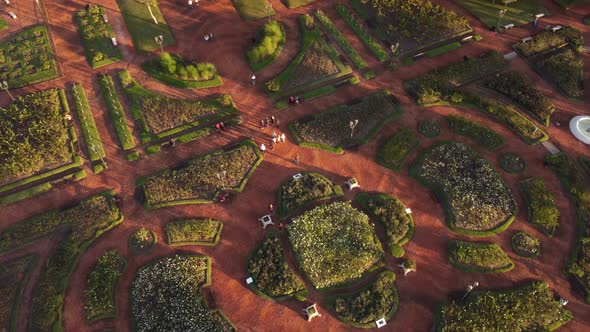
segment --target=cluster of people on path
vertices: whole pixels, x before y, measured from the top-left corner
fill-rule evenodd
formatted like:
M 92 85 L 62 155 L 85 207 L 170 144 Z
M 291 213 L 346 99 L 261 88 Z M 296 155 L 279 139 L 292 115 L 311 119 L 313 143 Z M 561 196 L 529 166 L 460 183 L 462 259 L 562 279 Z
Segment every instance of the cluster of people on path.
M 270 150 L 273 150 L 275 145 L 278 143 L 282 142 L 286 142 L 286 135 L 282 132 L 280 135 L 275 132 L 277 131 L 273 131 L 271 140 L 270 141 L 269 146 Z M 265 152 L 267 148 L 265 144 L 263 142 L 260 146 L 260 149 L 263 154 Z
M 195 6 L 198 6 L 199 4 L 199 0 L 188 0 L 188 6 L 192 8 Z
M 302 98 L 298 96 L 291 96 L 289 99 L 289 103 L 292 104 L 299 104 L 302 100 Z
M 204 35 L 204 39 L 205 41 L 209 41 L 213 40 L 213 33 L 209 33 Z
M 219 133 L 223 132 L 224 130 L 225 132 L 225 126 L 223 122 L 218 122 L 220 123 L 216 123 L 214 127 L 216 132 Z
M 276 117 L 274 115 L 269 118 L 270 117 L 266 117 L 263 119 L 261 119 L 261 128 L 271 127 L 273 126 L 277 128 L 278 128 L 280 122 L 278 118 L 274 118 Z

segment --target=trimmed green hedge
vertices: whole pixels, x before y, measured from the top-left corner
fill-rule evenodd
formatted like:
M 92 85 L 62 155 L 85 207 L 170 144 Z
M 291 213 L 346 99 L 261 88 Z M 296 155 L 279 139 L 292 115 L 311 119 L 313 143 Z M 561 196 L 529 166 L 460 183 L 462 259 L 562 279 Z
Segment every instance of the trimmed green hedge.
M 378 163 L 383 166 L 396 171 L 400 171 L 406 159 L 414 149 L 418 147 L 419 143 L 418 139 L 414 131 L 408 128 L 403 128 L 389 138 L 387 142 L 378 150 L 376 158 Z
M 430 50 L 425 53 L 426 56 L 431 58 L 442 54 L 450 52 L 459 48 L 462 46 L 461 42 L 456 41 L 452 43 L 435 48 Z
M 115 249 L 108 251 L 99 258 L 92 271 L 89 273 L 87 285 L 84 292 L 86 317 L 87 320 L 92 321 L 108 318 L 116 318 L 116 303 L 115 298 L 118 281 L 124 269 L 126 263 L 124 257 Z
M 25 199 L 30 198 L 45 192 L 49 191 L 53 186 L 50 182 L 46 182 L 12 194 L 0 197 L 0 204 L 9 204 Z
M 127 123 L 123 108 L 117 96 L 117 92 L 112 79 L 109 74 L 101 74 L 99 77 L 99 81 L 104 99 L 116 132 L 123 150 L 129 150 L 135 147 L 136 144 L 131 131 Z
M 192 245 L 196 245 L 215 246 L 219 241 L 223 227 L 223 223 L 221 221 L 212 219 L 194 219 L 190 220 L 180 220 L 171 222 L 165 225 L 165 231 L 167 239 L 167 244 L 171 246 Z
M 285 219 L 293 213 L 314 202 L 340 196 L 342 196 L 343 192 L 340 186 L 334 184 L 327 178 L 319 173 L 311 172 L 303 172 L 301 178 L 297 179 L 291 177 L 284 182 L 280 187 L 278 191 L 278 207 L 277 214 L 280 219 Z
M 555 202 L 554 194 L 547 188 L 545 181 L 542 177 L 533 177 L 519 181 L 519 187 L 522 194 L 523 198 L 527 205 L 528 217 L 528 221 L 545 234 L 550 237 L 553 235 L 559 223 L 559 216 L 560 214 Z
M 367 48 L 380 62 L 384 62 L 390 60 L 390 56 L 389 55 L 377 40 L 373 38 L 368 30 L 359 23 L 359 21 L 351 11 L 345 6 L 341 4 L 336 4 L 335 8 L 336 10 L 348 25 L 357 35 Z
M 82 131 L 88 150 L 89 156 L 91 161 L 97 161 L 106 156 L 100 136 L 95 123 L 93 115 L 89 107 L 83 86 L 79 83 L 74 83 L 72 89 L 77 111 L 79 118 Z
M 252 71 L 257 72 L 261 70 L 270 64 L 279 56 L 282 51 L 286 41 L 286 34 L 284 25 L 277 21 L 272 20 L 268 22 L 259 30 L 258 35 L 259 42 L 247 50 L 246 57 L 247 62 Z
M 460 116 L 448 115 L 445 119 L 452 131 L 458 135 L 467 137 L 473 140 L 486 149 L 490 151 L 496 150 L 505 144 L 503 137 L 494 131 L 479 123 Z
M 506 272 L 512 270 L 515 266 L 500 246 L 494 243 L 480 243 L 468 242 L 456 240 L 449 241 L 449 262 L 457 269 L 464 272 L 472 272 L 489 273 Z
M 200 89 L 217 87 L 223 85 L 223 81 L 221 77 L 217 72 L 216 68 L 211 63 L 199 63 L 195 65 L 177 55 L 171 55 L 172 60 L 175 61 L 174 67 L 176 71 L 172 74 L 162 68 L 161 61 L 162 53 L 159 58 L 147 61 L 141 64 L 141 68 L 152 77 L 168 85 L 181 88 L 187 88 Z M 208 76 L 210 72 L 213 72 L 212 77 L 206 80 L 189 80 L 189 73 L 194 75 L 204 71 L 206 71 Z
M 320 21 L 325 28 L 332 36 L 336 41 L 339 46 L 347 55 L 354 64 L 358 69 L 363 69 L 367 67 L 367 64 L 358 52 L 349 42 L 336 27 L 328 16 L 322 11 L 318 9 L 315 13 L 315 17 Z

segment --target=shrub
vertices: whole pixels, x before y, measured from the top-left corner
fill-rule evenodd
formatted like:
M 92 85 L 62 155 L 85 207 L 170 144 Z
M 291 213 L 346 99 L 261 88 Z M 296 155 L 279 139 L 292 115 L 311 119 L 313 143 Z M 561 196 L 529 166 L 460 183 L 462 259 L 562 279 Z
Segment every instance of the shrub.
M 108 251 L 100 257 L 98 259 L 97 263 L 89 274 L 87 287 L 85 290 L 85 301 L 86 317 L 89 321 L 106 318 L 114 318 L 116 314 L 115 295 L 117 284 L 125 265 L 125 260 L 117 250 L 113 249 Z
M 278 197 L 278 216 L 283 219 L 312 202 L 337 196 L 334 184 L 327 178 L 321 174 L 309 172 L 305 172 L 299 179 L 291 178 L 279 188 Z
M 519 255 L 527 258 L 532 257 L 538 256 L 540 253 L 541 244 L 540 240 L 536 238 L 532 235 L 524 232 L 516 232 L 511 241 L 512 249 Z
M 452 142 L 443 142 L 432 146 L 424 152 L 414 163 L 410 169 L 411 174 L 421 183 L 434 190 L 444 203 L 449 226 L 452 230 L 471 235 L 482 236 L 499 233 L 509 226 L 516 214 L 516 205 L 512 194 L 500 176 L 489 163 L 476 152 L 464 144 Z
M 531 38 L 533 39 L 528 42 L 522 42 L 518 43 L 513 46 L 515 50 L 519 52 L 522 56 L 526 57 L 530 57 L 538 54 L 546 52 L 556 47 L 562 46 L 567 43 L 565 36 L 559 33 L 554 32 L 550 30 L 543 30 Z
M 549 80 L 553 82 L 558 88 L 562 90 L 565 95 L 572 97 L 579 97 L 583 96 L 584 91 L 583 60 L 580 55 L 569 49 L 567 49 L 562 52 L 553 55 L 543 60 L 537 62 L 536 65 L 541 71 L 547 75 Z
M 428 120 L 422 120 L 418 122 L 418 131 L 424 136 L 428 138 L 433 138 L 439 136 L 440 132 L 440 128 L 436 119 L 430 119 Z
M 352 30 L 356 33 L 359 38 L 363 43 L 369 50 L 380 62 L 384 62 L 389 60 L 390 56 L 379 43 L 379 42 L 372 37 L 368 30 L 367 30 L 360 24 L 358 20 L 350 10 L 345 6 L 341 4 L 336 4 L 335 9 Z
M 215 318 L 215 312 L 211 310 L 201 292 L 201 287 L 209 285 L 210 281 L 210 262 L 209 257 L 197 255 L 175 255 L 157 259 L 153 262 L 139 269 L 131 286 L 130 297 L 130 311 L 134 323 L 133 329 L 138 332 L 157 331 L 172 331 L 176 330 L 191 331 L 235 331 L 230 322 L 224 322 L 223 315 Z
M 501 247 L 494 243 L 479 243 L 467 242 L 456 240 L 449 242 L 449 261 L 453 266 L 462 271 L 469 272 L 506 272 L 513 269 L 514 265 Z
M 246 58 L 251 69 L 256 72 L 256 71 L 260 70 L 269 64 L 278 57 L 285 43 L 286 37 L 284 26 L 276 21 L 272 20 L 267 23 L 264 26 L 258 33 L 258 43 L 250 48 L 246 53 Z
M 526 166 L 526 164 L 523 158 L 516 154 L 511 152 L 507 152 L 500 155 L 499 162 L 501 168 L 507 172 L 512 173 L 522 173 Z
M 387 246 L 390 250 L 391 255 L 395 257 L 401 257 L 404 252 L 401 247 L 408 242 L 412 238 L 414 231 L 414 223 L 411 214 L 406 212 L 406 206 L 398 199 L 390 195 L 379 193 L 361 193 L 356 196 L 356 199 L 364 210 L 368 212 L 370 216 L 374 217 L 378 222 L 382 224 L 386 231 L 385 238 Z
M 287 226 L 290 241 L 299 266 L 306 275 L 316 289 L 321 289 L 340 286 L 358 280 L 363 274 L 379 265 L 383 258 L 383 252 L 381 246 L 367 215 L 355 209 L 348 202 L 337 202 L 327 205 L 321 205 L 295 218 L 291 224 Z
M 172 246 L 183 245 L 216 245 L 219 240 L 223 226 L 221 221 L 210 219 L 195 219 L 191 220 L 180 220 L 171 222 L 165 225 L 165 230 L 167 237 L 167 243 Z
M 438 307 L 433 330 L 443 332 L 471 330 L 478 331 L 519 331 L 542 330 L 554 330 L 571 320 L 573 316 L 555 297 L 554 293 L 550 290 L 547 282 L 533 281 L 522 286 L 509 289 L 481 291 L 472 291 L 463 301 L 445 303 Z
M 449 115 L 446 118 L 447 123 L 453 132 L 458 135 L 467 137 L 473 140 L 486 149 L 492 151 L 497 149 L 504 145 L 504 141 L 503 137 L 492 130 L 474 121 L 472 121 L 462 117 Z
M 253 252 L 248 263 L 248 273 L 253 279 L 256 290 L 269 297 L 279 300 L 291 297 L 298 293 L 305 291 L 305 286 L 301 280 L 292 272 L 284 255 L 283 248 L 280 238 L 275 233 L 267 233 L 267 236 L 262 245 Z
M 528 208 L 528 221 L 548 236 L 552 236 L 559 224 L 559 211 L 556 205 L 554 195 L 548 189 L 543 178 L 539 177 L 534 177 L 520 181 L 519 185 Z
M 172 57 L 170 53 L 166 52 L 164 52 L 159 55 L 158 59 L 161 69 L 165 71 L 169 74 L 175 74 L 177 70 L 177 65 L 176 60 Z
M 139 228 L 130 235 L 128 244 L 130 249 L 136 254 L 141 254 L 146 253 L 152 250 L 156 243 L 156 236 L 154 232 L 148 229 L 144 228 Z
M 332 296 L 327 300 L 328 304 L 336 314 L 337 318 L 350 325 L 356 327 L 364 327 L 368 328 L 375 327 L 375 321 L 383 318 L 390 319 L 397 309 L 399 301 L 396 288 L 394 284 L 395 278 L 395 274 L 390 271 L 384 271 L 378 275 L 376 279 L 364 289 L 359 292 L 341 295 Z
M 361 56 L 336 27 L 327 15 L 322 11 L 318 9 L 315 13 L 316 18 L 318 19 L 333 37 L 336 41 L 339 46 L 347 55 L 355 65 L 359 69 L 363 69 L 367 67 L 367 64 Z
M 403 128 L 391 137 L 388 140 L 379 150 L 377 153 L 377 159 L 378 163 L 388 168 L 398 171 L 400 171 L 406 159 L 413 150 L 418 146 L 419 142 L 413 130 L 407 128 Z

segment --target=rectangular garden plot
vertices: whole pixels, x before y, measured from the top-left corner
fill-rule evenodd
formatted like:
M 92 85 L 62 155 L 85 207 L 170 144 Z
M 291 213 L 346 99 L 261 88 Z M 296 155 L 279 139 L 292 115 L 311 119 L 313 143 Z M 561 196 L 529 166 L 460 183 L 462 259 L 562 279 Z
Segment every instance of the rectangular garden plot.
M 146 177 L 138 179 L 137 183 L 141 188 L 144 195 L 146 208 L 156 208 L 173 205 L 207 203 L 212 203 L 220 191 L 225 190 L 241 191 L 256 168 L 262 160 L 262 155 L 253 141 L 246 140 L 223 150 L 218 150 L 199 156 L 183 165 L 170 169 L 164 169 Z
M 356 103 L 349 105 L 338 105 L 325 112 L 317 114 L 308 119 L 299 120 L 289 123 L 288 128 L 295 141 L 298 145 L 324 149 L 336 153 L 342 153 L 343 149 L 367 143 L 384 126 L 394 118 L 402 114 L 402 110 L 388 91 L 381 91 L 376 93 L 366 96 Z M 350 124 L 354 124 L 354 129 Z
M 112 39 L 116 37 L 111 25 L 106 17 L 106 11 L 104 7 L 90 4 L 84 9 L 77 12 L 76 19 L 86 53 L 87 59 L 91 67 L 95 68 L 110 64 L 122 60 L 121 51 L 117 48 Z
M 6 80 L 10 88 L 16 88 L 30 85 L 36 83 L 53 79 L 58 77 L 58 67 L 49 37 L 48 32 L 45 25 L 39 25 L 24 29 L 11 37 L 0 44 L 0 80 Z
M 174 38 L 166 22 L 155 1 L 117 0 L 117 3 L 120 8 L 128 30 L 131 35 L 136 50 L 142 52 L 148 52 L 160 49 L 154 38 L 156 36 L 162 36 L 162 46 L 174 44 Z
M 180 220 L 171 222 L 165 225 L 165 230 L 168 244 L 172 246 L 191 245 L 201 245 L 212 246 L 216 245 L 220 238 L 223 225 L 222 221 L 210 219 L 195 219 L 193 220 Z

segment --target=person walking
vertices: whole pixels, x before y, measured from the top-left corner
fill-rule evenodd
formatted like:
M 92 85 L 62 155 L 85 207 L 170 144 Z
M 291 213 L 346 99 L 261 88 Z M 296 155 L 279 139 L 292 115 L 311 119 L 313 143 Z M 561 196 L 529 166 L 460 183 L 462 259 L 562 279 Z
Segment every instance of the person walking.
M 221 122 L 219 123 L 221 131 L 225 131 L 225 126 L 223 122 Z
M 221 132 L 220 125 L 221 124 L 217 123 L 215 125 L 215 130 L 218 134 L 219 133 Z
M 286 136 L 283 132 L 280 136 L 280 141 L 284 143 L 285 141 L 286 143 Z
M 270 124 L 270 120 L 267 116 L 265 119 L 265 127 L 268 127 Z
M 272 133 L 272 137 L 275 138 L 277 137 L 276 131 L 273 131 Z
M 251 77 L 252 84 L 255 85 L 256 81 L 256 77 L 254 73 Z
M 296 165 L 299 165 L 300 163 L 300 155 L 298 154 L 296 154 L 294 161 Z
M 260 146 L 260 149 L 263 154 L 266 150 L 266 147 L 264 143 L 263 142 Z
M 269 214 L 273 214 L 274 210 L 273 204 L 271 202 L 268 207 L 268 210 Z
M 273 116 L 275 115 L 271 116 L 271 125 L 275 125 L 275 116 Z

